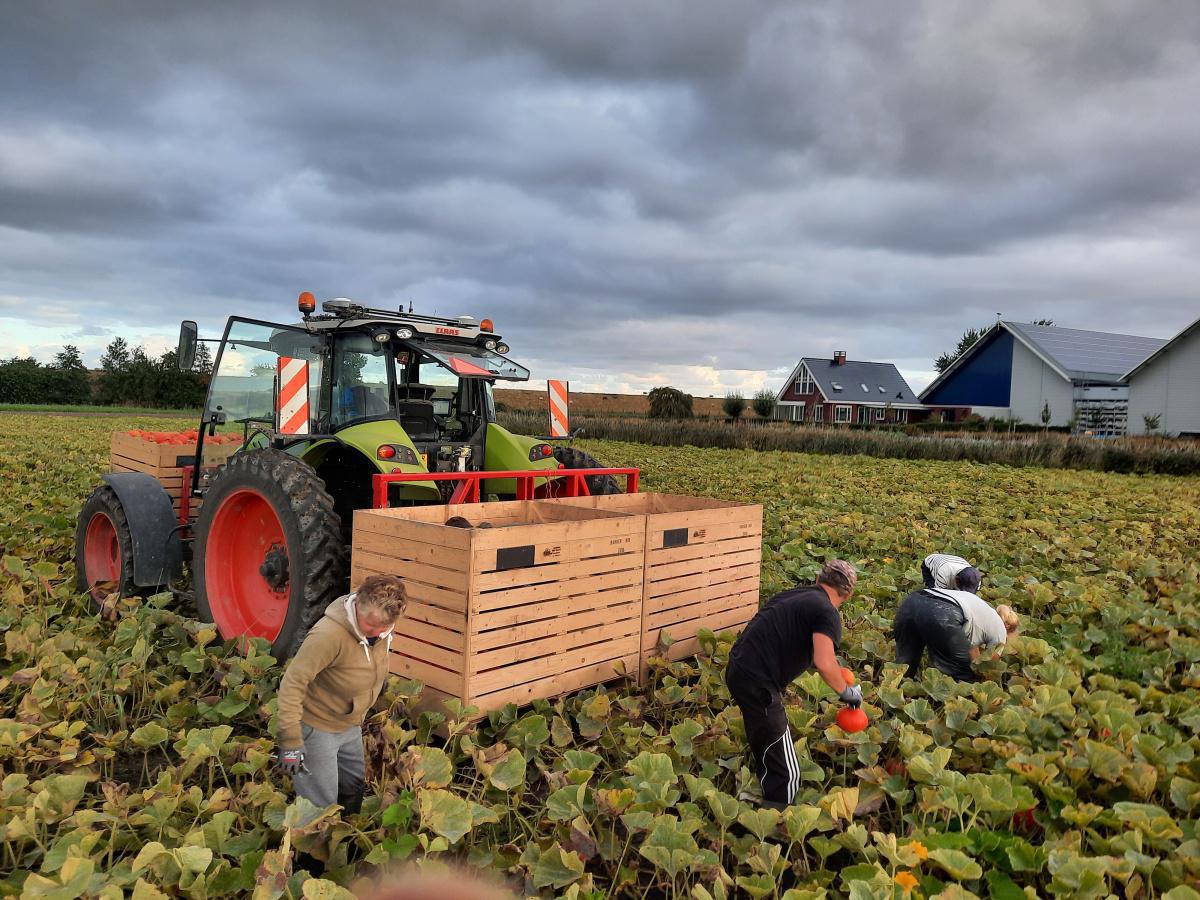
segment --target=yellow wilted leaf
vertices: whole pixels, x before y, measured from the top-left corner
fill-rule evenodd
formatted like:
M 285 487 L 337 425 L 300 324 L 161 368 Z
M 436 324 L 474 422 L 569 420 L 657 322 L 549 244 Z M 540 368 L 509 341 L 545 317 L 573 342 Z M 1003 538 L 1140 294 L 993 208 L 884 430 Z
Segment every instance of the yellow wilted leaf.
M 825 809 L 834 820 L 843 819 L 847 821 L 852 820 L 859 801 L 859 787 L 835 789 L 829 792 L 820 802 L 820 806 Z

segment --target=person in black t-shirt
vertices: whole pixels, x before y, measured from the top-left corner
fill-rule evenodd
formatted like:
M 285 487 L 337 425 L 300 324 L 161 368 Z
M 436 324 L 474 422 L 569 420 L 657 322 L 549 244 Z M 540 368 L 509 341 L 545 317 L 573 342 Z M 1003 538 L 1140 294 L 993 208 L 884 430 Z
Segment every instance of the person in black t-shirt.
M 731 650 L 725 679 L 731 695 L 742 713 L 747 737 L 763 791 L 764 805 L 782 809 L 792 802 L 800 786 L 800 771 L 781 695 L 790 683 L 803 672 L 813 667 L 844 702 L 857 708 L 862 702 L 861 687 L 847 685 L 835 654 L 841 640 L 842 628 L 838 607 L 853 594 L 858 576 L 853 566 L 843 560 L 825 562 L 817 577 L 817 583 L 785 591 L 770 599 L 745 627 Z

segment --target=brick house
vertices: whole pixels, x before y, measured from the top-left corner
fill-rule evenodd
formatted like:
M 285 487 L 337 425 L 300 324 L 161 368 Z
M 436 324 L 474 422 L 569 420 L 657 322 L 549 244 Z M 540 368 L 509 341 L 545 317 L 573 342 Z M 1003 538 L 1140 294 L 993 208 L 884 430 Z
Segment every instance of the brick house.
M 922 404 L 892 363 L 848 361 L 845 351 L 836 351 L 831 358 L 802 358 L 791 372 L 778 396 L 774 417 L 778 420 L 838 424 L 861 424 L 916 423 L 936 415 L 946 422 L 959 421 L 969 413 L 969 408 L 934 408 Z

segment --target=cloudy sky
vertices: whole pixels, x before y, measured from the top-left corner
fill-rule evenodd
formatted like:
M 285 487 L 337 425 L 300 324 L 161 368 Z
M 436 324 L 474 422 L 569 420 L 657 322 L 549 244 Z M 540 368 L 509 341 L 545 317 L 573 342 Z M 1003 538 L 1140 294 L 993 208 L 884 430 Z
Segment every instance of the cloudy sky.
M 491 317 L 535 378 L 569 377 L 574 388 L 640 391 L 667 382 L 704 395 L 777 386 L 798 357 L 846 349 L 851 358 L 894 361 L 918 389 L 931 379 L 931 361 L 967 328 L 1005 318 L 1168 337 L 1200 314 L 1200 3 L 1183 2 L 930 2 L 926 3 L 490 2 L 465 3 L 0 3 L 0 358 L 29 354 L 45 359 L 69 341 L 92 363 L 116 334 L 164 350 L 188 316 L 211 335 L 231 313 L 290 322 L 299 290 L 387 306 L 411 300 L 418 311 Z

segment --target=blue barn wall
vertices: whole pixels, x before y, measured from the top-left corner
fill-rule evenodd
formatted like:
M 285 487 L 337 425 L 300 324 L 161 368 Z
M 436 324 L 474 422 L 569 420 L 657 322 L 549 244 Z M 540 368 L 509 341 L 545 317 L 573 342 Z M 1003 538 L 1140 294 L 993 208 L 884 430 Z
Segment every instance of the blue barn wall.
M 977 351 L 929 396 L 922 399 L 928 405 L 957 405 L 981 407 L 1010 407 L 1011 382 L 1013 359 L 1013 336 L 1008 332 L 1002 330 L 989 341 L 988 345 Z

